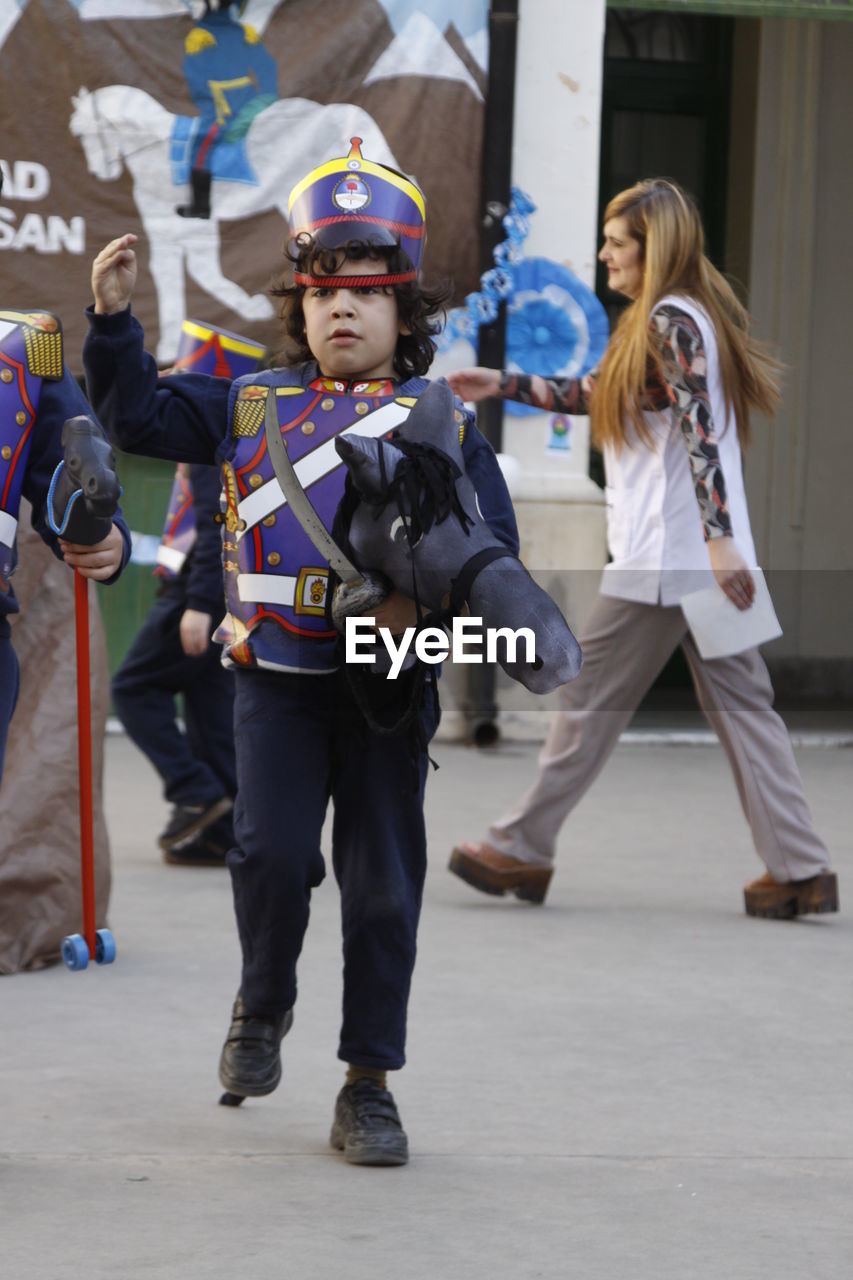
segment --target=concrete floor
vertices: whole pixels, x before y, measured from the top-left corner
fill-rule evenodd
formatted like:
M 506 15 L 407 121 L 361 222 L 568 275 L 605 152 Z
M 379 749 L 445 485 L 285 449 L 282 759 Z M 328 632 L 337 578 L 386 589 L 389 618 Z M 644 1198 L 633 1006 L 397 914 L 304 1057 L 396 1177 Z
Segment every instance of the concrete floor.
M 340 998 L 338 900 L 331 877 L 314 896 L 294 1028 L 284 1045 L 284 1078 L 276 1094 L 233 1111 L 218 1107 L 217 1059 L 238 977 L 238 956 L 227 872 L 165 867 L 153 846 L 166 814 L 154 774 L 125 738 L 108 740 L 106 793 L 115 867 L 110 921 L 120 951 L 114 966 L 72 974 L 60 967 L 1 980 L 0 1272 L 37 1280 L 273 1277 L 438 1280 L 564 1278 L 583 1280 L 848 1280 L 853 1267 L 853 926 L 847 904 L 853 889 L 853 754 L 816 746 L 797 751 L 807 794 L 841 879 L 842 914 L 790 923 L 747 919 L 742 912 L 741 882 L 760 872 L 719 747 L 622 746 L 564 829 L 557 872 L 544 908 L 481 896 L 444 870 L 449 849 L 458 838 L 474 838 L 535 773 L 536 745 L 510 743 L 488 753 L 441 742 L 434 750 L 441 767 L 429 780 L 427 812 L 431 857 L 410 1021 L 409 1066 L 391 1081 L 413 1150 L 407 1169 L 350 1168 L 327 1145 L 332 1106 L 343 1072 L 335 1057 Z

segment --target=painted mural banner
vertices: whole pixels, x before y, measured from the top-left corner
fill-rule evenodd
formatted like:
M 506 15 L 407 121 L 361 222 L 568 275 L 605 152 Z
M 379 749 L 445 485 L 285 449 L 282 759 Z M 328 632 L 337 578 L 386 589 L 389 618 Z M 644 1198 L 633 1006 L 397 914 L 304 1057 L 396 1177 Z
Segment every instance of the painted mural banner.
M 3 305 L 22 310 L 47 309 L 62 316 L 69 364 L 79 370 L 92 256 L 110 239 L 129 230 L 139 235 L 140 279 L 133 301 L 151 349 L 164 364 L 174 359 L 184 319 L 192 315 L 278 348 L 278 328 L 267 289 L 283 268 L 287 201 L 292 185 L 314 165 L 347 152 L 351 136 L 359 136 L 369 157 L 415 176 L 427 196 L 429 227 L 425 275 L 451 280 L 460 298 L 477 282 L 480 166 L 487 59 L 487 0 L 248 0 L 231 5 L 210 0 L 0 0 L 0 84 L 4 124 L 0 139 L 0 264 Z

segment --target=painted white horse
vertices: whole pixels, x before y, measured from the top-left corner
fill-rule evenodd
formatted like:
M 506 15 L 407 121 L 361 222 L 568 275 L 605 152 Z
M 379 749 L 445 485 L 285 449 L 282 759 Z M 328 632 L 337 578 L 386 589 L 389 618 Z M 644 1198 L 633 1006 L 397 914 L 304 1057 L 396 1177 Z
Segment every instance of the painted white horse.
M 113 84 L 90 92 L 83 88 L 74 98 L 69 130 L 82 141 L 89 171 L 103 181 L 116 180 L 126 166 L 132 177 L 134 198 L 149 245 L 150 267 L 158 299 L 160 338 L 156 355 L 162 362 L 174 358 L 186 313 L 184 268 L 200 287 L 245 320 L 266 319 L 274 313 L 269 299 L 263 294 L 251 295 L 223 274 L 220 263 L 219 221 L 243 218 L 274 208 L 286 219 L 290 189 L 313 165 L 347 153 L 351 136 L 363 138 L 365 156 L 373 161 L 399 167 L 380 129 L 368 113 L 351 103 L 320 104 L 304 98 L 280 99 L 254 117 L 246 137 L 246 152 L 260 185 L 215 180 L 211 189 L 211 219 L 183 218 L 175 212 L 178 205 L 190 202 L 189 188 L 172 185 L 169 150 L 176 117 L 142 89 Z

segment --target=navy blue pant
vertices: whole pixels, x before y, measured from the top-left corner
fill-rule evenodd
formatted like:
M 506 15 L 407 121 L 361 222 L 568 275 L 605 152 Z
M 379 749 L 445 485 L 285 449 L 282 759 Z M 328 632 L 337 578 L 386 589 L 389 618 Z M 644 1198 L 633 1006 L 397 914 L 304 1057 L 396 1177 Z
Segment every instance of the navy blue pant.
M 332 861 L 341 894 L 343 945 L 343 1018 L 338 1056 L 349 1063 L 388 1069 L 400 1068 L 405 1060 L 406 1016 L 426 866 L 423 796 L 428 762 L 424 752 L 414 762 L 404 740 L 371 734 L 355 706 L 344 675 L 292 675 L 254 671 L 236 671 L 235 732 L 238 768 L 235 832 L 239 847 L 228 854 L 243 961 L 241 995 L 251 1012 L 273 1014 L 291 1007 L 296 999 L 296 966 L 308 921 L 311 891 L 324 879 L 325 867 L 320 848 L 321 831 L 329 798 L 333 801 Z M 436 728 L 430 696 L 420 718 L 427 741 Z
M 225 795 L 233 797 L 237 789 L 233 733 L 234 676 L 221 666 L 221 646 L 211 643 L 204 655 L 188 657 L 180 646 L 179 623 L 186 606 L 186 594 L 179 582 L 166 587 L 157 598 L 111 683 L 114 708 L 128 735 L 153 764 L 163 780 L 165 798 L 171 805 L 211 804 Z M 183 693 L 185 733 L 177 725 L 175 697 Z
M 4 617 L 0 617 L 0 780 L 2 778 L 5 750 L 9 726 L 17 698 L 19 683 L 19 674 L 17 658 L 11 642 L 11 632 L 8 620 Z

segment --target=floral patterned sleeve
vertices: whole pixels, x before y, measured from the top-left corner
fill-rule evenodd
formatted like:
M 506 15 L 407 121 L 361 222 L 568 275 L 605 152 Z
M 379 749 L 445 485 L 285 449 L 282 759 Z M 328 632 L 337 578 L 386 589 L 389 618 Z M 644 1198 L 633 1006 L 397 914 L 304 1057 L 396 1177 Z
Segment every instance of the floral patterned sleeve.
M 674 305 L 667 305 L 654 312 L 651 323 L 661 342 L 667 395 L 685 442 L 706 540 L 732 535 L 724 476 L 720 461 L 707 384 L 707 361 L 701 334 L 693 318 Z
M 560 378 L 542 378 L 547 392 L 544 401 L 534 395 L 531 375 L 502 372 L 500 384 L 500 394 L 502 398 L 509 399 L 538 408 L 544 411 L 574 415 L 584 415 L 588 413 L 588 393 L 580 379 Z M 586 375 L 590 382 L 594 381 L 594 373 Z

